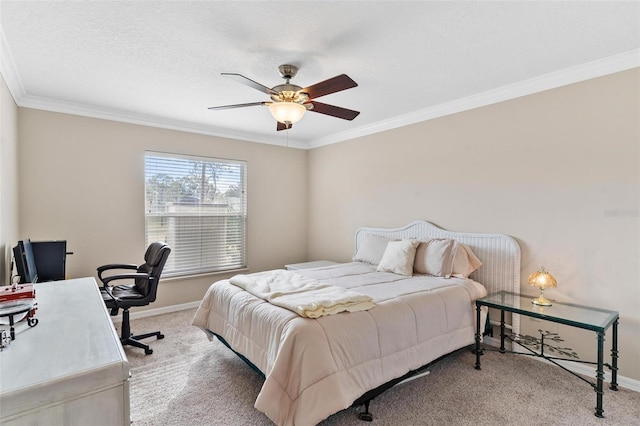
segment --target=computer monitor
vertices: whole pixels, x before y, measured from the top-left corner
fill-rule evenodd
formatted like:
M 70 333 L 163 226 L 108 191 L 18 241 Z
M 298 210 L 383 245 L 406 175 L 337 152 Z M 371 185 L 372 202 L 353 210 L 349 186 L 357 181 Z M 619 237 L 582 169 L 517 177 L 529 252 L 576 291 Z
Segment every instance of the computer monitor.
M 29 239 L 19 241 L 17 245 L 13 249 L 15 262 L 18 274 L 20 277 L 20 283 L 38 283 L 38 274 L 32 247 Z
M 67 253 L 66 249 L 67 247 L 66 240 L 53 240 L 49 241 L 32 241 L 31 244 L 36 267 L 38 272 L 38 278 L 39 282 L 64 280 L 66 273 L 66 259 Z

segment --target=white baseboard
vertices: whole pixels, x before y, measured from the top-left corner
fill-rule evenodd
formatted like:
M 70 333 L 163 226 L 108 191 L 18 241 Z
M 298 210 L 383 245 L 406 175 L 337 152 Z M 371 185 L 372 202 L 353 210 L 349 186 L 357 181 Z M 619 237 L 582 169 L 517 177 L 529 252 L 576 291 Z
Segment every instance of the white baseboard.
M 574 373 L 583 375 L 595 378 L 595 366 L 588 366 L 588 365 L 572 361 L 556 361 L 556 362 Z M 618 386 L 634 391 L 640 392 L 640 381 L 623 376 L 618 374 L 617 379 Z M 500 338 L 486 336 L 482 339 L 485 344 L 499 348 L 500 346 Z M 540 357 L 532 356 L 530 357 L 534 359 L 551 365 L 554 365 L 552 363 Z M 610 383 L 611 379 L 611 373 L 606 371 L 605 372 L 605 381 Z M 523 349 L 519 350 L 514 349 L 515 352 L 528 353 Z
M 199 307 L 201 301 L 194 301 L 196 302 L 191 302 L 177 305 L 173 305 L 164 307 L 148 309 L 142 311 L 132 312 L 130 314 L 130 320 L 142 318 L 152 316 L 175 312 Z M 120 323 L 122 320 L 122 314 L 115 316 L 111 317 L 114 323 Z
M 575 373 L 593 377 L 595 376 L 595 368 L 579 363 L 572 361 L 556 361 L 562 366 Z M 640 392 L 640 381 L 619 375 L 617 377 L 617 382 L 619 386 L 633 391 Z M 611 382 L 611 373 L 606 371 L 604 380 L 607 382 Z M 550 363 L 542 358 L 534 357 L 538 360 Z

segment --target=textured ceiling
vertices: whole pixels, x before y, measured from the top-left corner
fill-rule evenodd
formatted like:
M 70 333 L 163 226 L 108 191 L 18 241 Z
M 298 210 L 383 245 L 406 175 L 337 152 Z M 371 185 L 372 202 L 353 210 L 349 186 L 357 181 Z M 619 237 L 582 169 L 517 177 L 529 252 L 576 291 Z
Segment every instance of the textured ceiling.
M 2 71 L 18 105 L 149 124 L 247 140 L 296 146 L 317 146 L 423 119 L 458 102 L 491 93 L 530 82 L 606 58 L 619 57 L 627 68 L 640 57 L 640 2 L 418 2 L 304 1 L 290 2 L 200 1 L 16 2 L 0 1 L 0 24 L 3 32 Z M 277 132 L 268 108 L 260 106 L 212 112 L 206 107 L 268 100 L 268 96 L 219 73 L 239 73 L 270 87 L 283 83 L 276 68 L 287 62 L 301 68 L 292 82 L 304 87 L 345 72 L 360 86 L 323 97 L 318 101 L 362 111 L 352 122 L 310 112 L 289 131 Z

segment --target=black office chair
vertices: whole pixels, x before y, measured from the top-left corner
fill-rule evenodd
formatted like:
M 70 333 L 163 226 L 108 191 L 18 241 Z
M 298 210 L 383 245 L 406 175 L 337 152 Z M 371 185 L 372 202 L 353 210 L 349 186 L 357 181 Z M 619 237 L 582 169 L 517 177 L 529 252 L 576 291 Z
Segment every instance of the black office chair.
M 144 349 L 146 354 L 152 354 L 153 350 L 147 345 L 138 340 L 154 336 L 161 340 L 164 336 L 160 331 L 138 335 L 132 335 L 130 329 L 129 308 L 136 306 L 145 306 L 155 301 L 159 282 L 161 274 L 171 250 L 165 242 L 153 242 L 147 249 L 144 257 L 145 263 L 139 266 L 131 264 L 108 264 L 97 268 L 98 276 L 102 283 L 101 292 L 106 306 L 111 309 L 110 313 L 113 317 L 118 314 L 119 309 L 123 309 L 122 320 L 121 341 L 122 345 L 129 345 Z M 113 270 L 135 270 L 135 273 L 115 274 L 103 278 L 103 273 Z M 120 280 L 129 280 L 133 284 L 114 285 L 110 283 Z

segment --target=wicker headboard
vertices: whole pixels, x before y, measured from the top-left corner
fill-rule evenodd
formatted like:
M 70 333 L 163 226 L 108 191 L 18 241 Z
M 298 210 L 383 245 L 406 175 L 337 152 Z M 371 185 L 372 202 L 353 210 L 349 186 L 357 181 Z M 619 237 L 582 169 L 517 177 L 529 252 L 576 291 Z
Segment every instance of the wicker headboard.
M 502 290 L 520 293 L 520 263 L 521 257 L 519 245 L 515 239 L 507 235 L 499 234 L 465 233 L 445 230 L 425 221 L 415 221 L 399 229 L 362 227 L 357 230 L 355 236 L 356 253 L 366 234 L 374 234 L 384 236 L 390 239 L 397 239 L 414 238 L 418 239 L 431 238 L 450 238 L 468 245 L 484 265 L 471 274 L 470 278 L 483 284 L 491 294 Z M 511 325 L 516 333 L 519 329 L 519 316 L 515 316 L 514 321 Z

